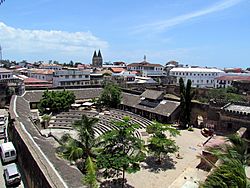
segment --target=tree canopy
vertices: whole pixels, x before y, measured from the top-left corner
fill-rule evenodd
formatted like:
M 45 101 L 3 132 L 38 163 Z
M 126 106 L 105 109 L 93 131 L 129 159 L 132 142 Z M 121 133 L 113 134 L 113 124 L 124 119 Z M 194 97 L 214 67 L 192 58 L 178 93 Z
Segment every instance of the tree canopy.
M 123 178 L 123 182 L 122 187 L 124 186 L 125 172 L 132 173 L 136 172 L 136 171 L 140 170 L 140 163 L 144 160 L 146 156 L 144 152 L 144 142 L 140 139 L 134 136 L 134 132 L 139 126 L 139 125 L 131 123 L 129 117 L 124 117 L 123 121 L 112 122 L 119 129 L 114 129 L 104 134 L 102 142 L 103 148 L 100 153 L 97 157 L 97 163 L 100 169 L 104 169 L 104 177 L 118 177 L 122 172 Z
M 182 78 L 179 79 L 180 89 L 180 109 L 181 107 L 180 116 L 180 126 L 183 128 L 187 128 L 187 125 L 190 125 L 191 107 L 191 101 L 195 93 L 191 92 L 191 85 L 192 83 L 190 79 L 189 78 L 186 85 L 186 87 Z
M 75 101 L 75 96 L 73 92 L 64 90 L 62 91 L 48 91 L 48 90 L 44 92 L 42 98 L 39 103 L 38 106 L 39 111 L 42 113 L 46 113 L 48 114 L 52 112 L 53 113 L 59 112 L 62 111 L 67 111 Z
M 168 124 L 162 124 L 156 121 L 154 121 L 153 124 L 149 125 L 147 128 L 147 132 L 152 135 L 149 139 L 148 141 L 149 143 L 147 147 L 148 147 L 149 153 L 153 154 L 158 160 L 159 163 L 161 163 L 163 158 L 167 156 L 168 156 L 169 153 L 174 153 L 178 151 L 178 147 L 175 142 L 171 137 L 175 136 L 180 134 L 180 132 L 174 128 L 170 127 L 172 126 Z M 169 137 L 166 136 L 167 132 L 169 135 Z
M 102 92 L 99 99 L 99 104 L 104 105 L 108 107 L 112 107 L 115 108 L 120 104 L 121 100 L 121 88 L 119 86 L 112 83 L 106 83 Z

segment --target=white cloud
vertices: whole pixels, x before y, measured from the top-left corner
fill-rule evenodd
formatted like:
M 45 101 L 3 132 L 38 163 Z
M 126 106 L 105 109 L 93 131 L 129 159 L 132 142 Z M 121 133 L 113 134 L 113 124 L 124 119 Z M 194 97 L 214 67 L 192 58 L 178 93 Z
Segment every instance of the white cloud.
M 152 23 L 141 25 L 137 27 L 136 26 L 135 33 L 149 30 L 152 31 L 162 31 L 172 27 L 183 23 L 192 19 L 216 12 L 221 11 L 225 9 L 229 8 L 236 5 L 242 1 L 243 0 L 223 0 L 207 8 L 193 12 L 175 17 L 170 19 L 160 21 Z
M 58 59 L 63 60 L 63 58 L 67 59 L 81 59 L 85 56 L 92 55 L 94 49 L 105 49 L 108 47 L 108 43 L 100 39 L 95 36 L 90 32 L 75 32 L 57 31 L 53 30 L 49 31 L 43 30 L 28 30 L 11 27 L 1 22 L 0 23 L 0 43 L 5 51 L 9 54 L 23 54 L 24 59 L 26 57 L 28 58 L 31 54 L 33 56 L 37 54 L 39 57 L 43 57 L 49 59 L 52 57 L 58 57 Z

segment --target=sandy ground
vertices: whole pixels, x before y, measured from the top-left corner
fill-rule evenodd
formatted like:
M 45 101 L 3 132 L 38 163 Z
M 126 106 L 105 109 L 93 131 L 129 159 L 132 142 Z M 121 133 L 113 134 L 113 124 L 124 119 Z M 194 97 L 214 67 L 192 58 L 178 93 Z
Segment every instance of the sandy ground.
M 197 182 L 197 186 L 199 180 L 203 181 L 207 174 L 208 173 L 201 170 L 198 171 L 195 167 L 199 164 L 200 160 L 196 157 L 201 153 L 202 149 L 201 144 L 207 139 L 202 136 L 199 129 L 194 129 L 194 131 L 192 132 L 185 130 L 181 130 L 181 136 L 176 137 L 176 144 L 180 147 L 179 152 L 180 156 L 184 159 L 177 159 L 173 154 L 172 158 L 172 162 L 164 164 L 160 168 L 154 164 L 150 163 L 143 163 L 141 171 L 134 174 L 127 174 L 126 177 L 129 185 L 138 188 L 156 188 L 179 187 L 186 187 L 187 183 L 191 182 Z
M 166 160 L 166 162 L 160 166 L 154 163 L 151 158 L 145 162 L 141 164 L 141 170 L 134 174 L 126 174 L 127 183 L 131 186 L 137 188 L 181 188 L 194 188 L 198 187 L 199 181 L 204 181 L 207 174 L 207 172 L 201 170 L 195 169 L 201 160 L 196 157 L 202 152 L 202 143 L 208 139 L 202 136 L 199 129 L 194 129 L 194 131 L 181 130 L 181 135 L 175 138 L 177 145 L 180 147 L 178 152 L 183 159 L 176 158 L 176 155 L 171 155 L 169 160 Z M 47 129 L 42 131 L 44 134 L 48 134 L 50 131 L 59 138 L 66 133 L 70 133 L 73 137 L 77 135 L 77 131 L 58 129 Z M 144 140 L 148 139 L 146 135 L 143 139 Z

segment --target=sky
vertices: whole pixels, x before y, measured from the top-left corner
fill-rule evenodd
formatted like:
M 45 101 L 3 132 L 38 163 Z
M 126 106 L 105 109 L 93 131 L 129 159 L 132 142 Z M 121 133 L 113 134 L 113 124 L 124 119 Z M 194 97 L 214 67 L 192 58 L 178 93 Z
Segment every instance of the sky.
M 186 65 L 194 65 L 214 67 L 250 67 L 250 0 L 244 0 L 139 0 L 76 0 L 72 1 L 60 0 L 28 0 L 16 1 L 6 0 L 0 7 L 0 43 L 2 47 L 3 59 L 15 60 L 42 61 L 56 60 L 63 63 L 71 60 L 89 64 L 93 55 L 94 50 L 101 50 L 105 62 L 123 61 L 127 63 L 141 62 L 145 54 L 150 63 L 164 64 L 169 61 L 174 60 Z

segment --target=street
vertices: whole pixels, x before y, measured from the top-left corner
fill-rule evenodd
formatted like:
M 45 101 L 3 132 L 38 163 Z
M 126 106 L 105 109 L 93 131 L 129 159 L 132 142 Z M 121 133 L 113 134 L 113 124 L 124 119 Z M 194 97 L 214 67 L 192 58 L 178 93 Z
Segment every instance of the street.
M 0 187 L 2 188 L 6 188 L 7 186 L 6 187 L 5 182 L 3 174 L 3 166 L 1 161 L 0 163 L 0 182 L 3 182 L 3 184 L 1 183 Z M 23 183 L 22 181 L 21 184 L 18 186 L 14 186 L 20 188 L 25 188 L 24 184 Z M 4 139 L 1 139 L 0 142 L 0 144 L 4 143 Z M 13 188 L 13 186 L 8 186 L 8 188 L 11 188 L 9 187 Z

